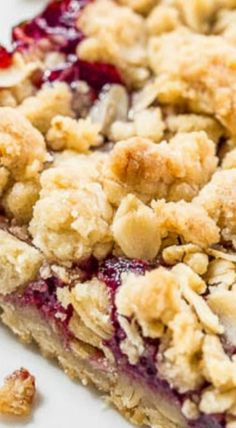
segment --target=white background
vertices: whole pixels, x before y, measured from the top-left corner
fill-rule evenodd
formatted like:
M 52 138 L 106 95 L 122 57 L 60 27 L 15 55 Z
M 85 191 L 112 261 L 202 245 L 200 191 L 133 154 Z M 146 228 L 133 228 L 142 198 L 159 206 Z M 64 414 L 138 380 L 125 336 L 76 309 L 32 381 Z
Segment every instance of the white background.
M 13 335 L 6 329 L 0 325 L 0 384 L 6 375 L 23 366 L 30 370 L 36 376 L 38 393 L 35 408 L 31 419 L 21 421 L 14 419 L 0 417 L 0 428 L 99 428 L 128 428 L 131 426 L 123 420 L 114 410 L 106 408 L 101 398 L 82 386 L 71 381 L 57 366 L 44 359 L 38 354 L 37 349 L 21 345 Z M 6 43 L 9 38 L 10 30 L 13 24 L 22 20 L 30 16 L 41 8 L 46 2 L 46 0 L 0 0 L 0 41 Z

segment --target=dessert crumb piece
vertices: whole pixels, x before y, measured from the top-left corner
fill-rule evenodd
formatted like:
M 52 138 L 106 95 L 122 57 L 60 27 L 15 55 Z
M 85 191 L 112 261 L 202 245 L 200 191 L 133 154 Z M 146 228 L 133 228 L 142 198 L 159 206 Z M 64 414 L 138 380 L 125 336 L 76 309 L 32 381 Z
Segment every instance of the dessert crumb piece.
M 25 416 L 29 415 L 32 409 L 32 405 L 34 398 L 36 390 L 35 383 L 35 378 L 29 373 L 27 369 L 22 368 L 15 371 L 5 379 L 4 385 L 0 389 L 0 412 L 1 414 L 21 416 Z

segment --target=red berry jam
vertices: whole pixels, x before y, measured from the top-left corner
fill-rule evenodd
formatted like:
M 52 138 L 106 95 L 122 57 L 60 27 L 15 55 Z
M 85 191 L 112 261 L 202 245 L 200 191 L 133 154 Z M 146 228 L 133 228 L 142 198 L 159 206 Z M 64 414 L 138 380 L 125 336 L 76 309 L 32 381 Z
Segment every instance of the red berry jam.
M 57 289 L 62 287 L 65 285 L 56 277 L 52 276 L 45 280 L 43 279 L 29 283 L 20 299 L 21 304 L 27 305 L 31 305 L 37 308 L 46 320 L 51 321 L 55 324 L 63 334 L 64 339 L 69 338 L 70 334 L 68 330 L 68 325 L 71 317 L 73 313 L 73 309 L 71 305 L 65 308 L 61 305 L 57 298 Z
M 91 0 L 55 0 L 50 2 L 48 6 L 44 9 L 42 13 L 38 15 L 32 20 L 24 22 L 13 29 L 12 38 L 18 50 L 23 50 L 41 42 L 44 40 L 48 42 L 48 48 L 52 50 L 57 50 L 64 53 L 69 54 L 75 53 L 76 47 L 83 37 L 82 33 L 77 26 L 77 20 L 82 9 Z
M 7 68 L 11 65 L 12 61 L 12 54 L 8 51 L 2 46 L 0 44 L 0 68 L 3 69 Z
M 47 82 L 51 83 L 57 81 L 67 82 L 69 84 L 73 87 L 73 84 L 79 80 L 82 80 L 87 82 L 89 86 L 98 93 L 105 84 L 122 83 L 120 75 L 116 68 L 112 65 L 100 63 L 91 63 L 77 59 L 73 58 L 69 58 L 70 61 L 64 64 L 60 67 L 52 70 L 47 70 L 43 75 L 39 84 L 40 85 Z
M 41 14 L 37 15 L 34 19 L 25 22 L 15 27 L 12 33 L 12 37 L 16 50 L 24 52 L 30 49 L 38 48 L 45 52 L 56 51 L 65 54 L 65 62 L 58 68 L 46 70 L 43 74 L 37 81 L 37 86 L 41 86 L 43 83 L 59 81 L 67 82 L 72 85 L 79 80 L 86 81 L 90 87 L 98 93 L 105 84 L 118 83 L 123 83 L 119 72 L 113 65 L 100 63 L 90 63 L 79 59 L 76 55 L 76 49 L 79 43 L 83 40 L 84 36 L 82 32 L 78 27 L 77 22 L 79 16 L 84 7 L 93 0 L 52 0 Z
M 124 272 L 132 272 L 138 275 L 144 275 L 146 271 L 150 270 L 154 265 L 146 261 L 135 259 L 130 259 L 123 257 L 112 257 L 107 259 L 100 263 L 98 274 L 98 279 L 104 282 L 111 291 L 113 295 L 121 284 L 121 277 Z

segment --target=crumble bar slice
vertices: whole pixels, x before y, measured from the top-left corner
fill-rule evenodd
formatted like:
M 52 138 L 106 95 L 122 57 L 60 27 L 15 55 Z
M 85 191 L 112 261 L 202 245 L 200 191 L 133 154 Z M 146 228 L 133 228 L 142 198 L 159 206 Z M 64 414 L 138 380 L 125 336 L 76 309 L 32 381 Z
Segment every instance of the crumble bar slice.
M 236 111 L 236 41 L 234 28 L 236 8 L 236 0 L 159 0 L 52 0 L 38 16 L 15 27 L 12 33 L 14 45 L 11 52 L 0 47 L 0 293 L 1 320 L 26 343 L 35 341 L 45 356 L 55 358 L 68 375 L 86 384 L 93 384 L 132 423 L 158 428 L 236 428 L 236 205 L 235 119 Z M 10 390 L 10 401 L 4 402 L 0 390 L 0 411 L 28 413 L 31 395 L 19 406 L 14 402 L 14 377 L 7 382 L 5 389 Z

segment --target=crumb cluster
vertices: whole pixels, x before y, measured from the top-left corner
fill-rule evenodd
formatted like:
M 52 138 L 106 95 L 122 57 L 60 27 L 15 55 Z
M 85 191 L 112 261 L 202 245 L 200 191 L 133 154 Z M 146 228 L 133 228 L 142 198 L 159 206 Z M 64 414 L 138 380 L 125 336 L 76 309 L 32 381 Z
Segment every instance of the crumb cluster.
M 91 257 L 102 260 L 110 254 L 151 261 L 159 259 L 164 264 L 141 276 L 131 273 L 122 275 L 122 282 L 115 299 L 119 322 L 126 336 L 121 345 L 131 364 L 136 364 L 144 350 L 144 338 L 158 339 L 160 344 L 156 362 L 161 376 L 181 394 L 199 390 L 198 398 L 189 398 L 184 401 L 182 411 L 188 419 L 195 419 L 202 413 L 208 414 L 226 413 L 226 428 L 236 427 L 236 355 L 229 355 L 224 345 L 226 340 L 236 347 L 236 29 L 236 2 L 232 0 L 205 1 L 201 0 L 94 0 L 83 9 L 76 24 L 85 35 L 75 50 L 79 60 L 110 64 L 118 70 L 122 82 L 104 86 L 100 92 L 93 91 L 86 82 L 78 81 L 75 86 L 61 81 L 43 85 L 39 91 L 32 77 L 36 71 L 47 69 L 48 65 L 59 66 L 64 59 L 63 53 L 41 52 L 37 60 L 15 53 L 8 71 L 0 69 L 0 186 L 1 208 L 10 225 L 27 229 L 27 239 L 16 238 L 9 229 L 0 230 L 0 293 L 6 296 L 36 277 L 43 263 L 57 264 L 62 270 Z M 95 278 L 75 285 L 72 290 L 66 288 L 57 295 L 62 304 L 72 304 L 74 311 L 70 324 L 73 334 L 88 345 L 87 352 L 94 346 L 108 352 L 100 342 L 111 337 L 110 302 L 106 286 Z
M 35 379 L 26 369 L 22 368 L 19 370 L 17 370 L 7 377 L 6 377 L 4 385 L 0 389 L 0 413 L 3 414 L 17 416 L 28 416 L 31 412 L 36 390 Z

